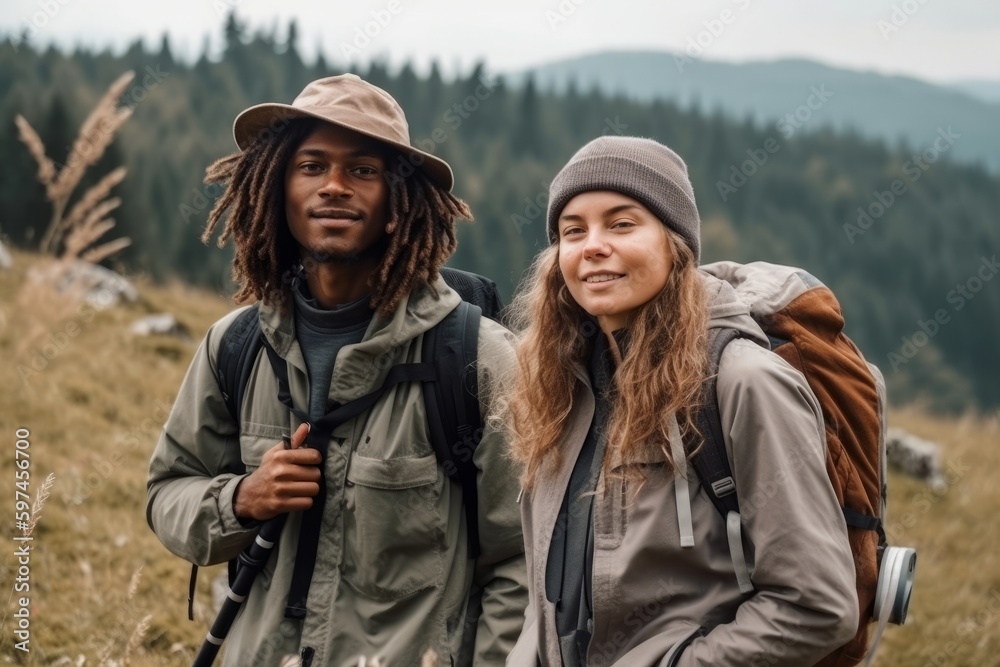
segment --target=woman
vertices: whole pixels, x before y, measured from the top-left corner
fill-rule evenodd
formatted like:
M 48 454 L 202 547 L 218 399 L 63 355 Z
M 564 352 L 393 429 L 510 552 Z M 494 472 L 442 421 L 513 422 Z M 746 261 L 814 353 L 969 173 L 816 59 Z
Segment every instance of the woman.
M 512 310 L 521 335 L 517 374 L 507 404 L 515 457 L 524 467 L 522 507 L 531 592 L 524 631 L 507 664 L 512 666 L 575 667 L 584 665 L 661 666 L 811 665 L 856 634 L 858 614 L 853 565 L 844 519 L 826 473 L 822 415 L 801 374 L 767 349 L 767 339 L 729 285 L 698 270 L 700 222 L 685 164 L 672 150 L 652 140 L 605 136 L 584 146 L 552 181 L 548 213 L 549 248 L 542 252 Z M 725 442 L 742 506 L 742 543 L 749 582 L 742 590 L 735 571 L 741 564 L 730 549 L 726 523 L 691 470 L 684 443 L 699 443 L 695 417 L 707 371 L 707 328 L 719 326 L 739 329 L 741 336 L 725 348 L 718 371 L 717 392 Z

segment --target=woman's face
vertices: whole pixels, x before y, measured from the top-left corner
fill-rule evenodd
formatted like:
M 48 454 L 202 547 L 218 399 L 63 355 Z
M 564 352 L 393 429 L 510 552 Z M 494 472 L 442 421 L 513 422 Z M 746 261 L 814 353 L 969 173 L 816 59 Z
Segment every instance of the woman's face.
M 558 220 L 559 266 L 566 285 L 577 304 L 597 319 L 603 331 L 609 333 L 627 325 L 632 313 L 659 294 L 666 284 L 673 260 L 668 232 L 664 224 L 642 204 L 631 197 L 612 191 L 591 191 L 575 196 L 563 209 Z

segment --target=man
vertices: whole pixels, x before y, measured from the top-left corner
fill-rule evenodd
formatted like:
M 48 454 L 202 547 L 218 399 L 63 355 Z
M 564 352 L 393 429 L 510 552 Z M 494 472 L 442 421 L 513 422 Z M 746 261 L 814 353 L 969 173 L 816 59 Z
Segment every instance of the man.
M 229 414 L 217 378 L 220 341 L 240 310 L 214 324 L 197 352 L 150 462 L 146 519 L 168 550 L 198 565 L 229 561 L 253 540 L 261 521 L 291 512 L 268 564 L 258 576 L 226 643 L 226 665 L 272 665 L 288 654 L 300 654 L 303 664 L 356 667 L 362 655 L 395 667 L 417 664 L 425 650 L 434 649 L 444 665 L 502 665 L 519 632 L 527 599 L 524 556 L 517 503 L 517 472 L 508 461 L 502 437 L 487 426 L 473 459 L 478 469 L 479 557 L 471 560 L 460 486 L 445 476 L 431 448 L 421 385 L 415 381 L 393 385 L 367 410 L 323 435 L 311 426 L 332 409 L 378 389 L 392 366 L 420 360 L 422 336 L 460 302 L 437 272 L 455 249 L 455 219 L 471 216 L 465 204 L 452 195 L 453 173 L 445 161 L 411 147 L 405 115 L 390 95 L 352 75 L 342 75 L 311 82 L 291 105 L 265 104 L 246 109 L 234 122 L 234 136 L 242 152 L 211 164 L 205 180 L 229 184 L 210 215 L 205 240 L 228 211 L 220 243 L 235 239 L 234 277 L 239 286 L 237 301 L 259 300 L 259 322 L 266 341 L 280 361 L 276 367 L 262 351 L 251 371 L 237 424 Z M 477 368 L 482 415 L 489 415 L 488 387 L 513 360 L 507 332 L 484 317 L 480 325 Z M 296 557 L 311 536 L 316 562 L 305 573 L 307 598 L 292 599 L 303 574 Z M 287 368 L 285 404 L 279 398 L 280 366 Z

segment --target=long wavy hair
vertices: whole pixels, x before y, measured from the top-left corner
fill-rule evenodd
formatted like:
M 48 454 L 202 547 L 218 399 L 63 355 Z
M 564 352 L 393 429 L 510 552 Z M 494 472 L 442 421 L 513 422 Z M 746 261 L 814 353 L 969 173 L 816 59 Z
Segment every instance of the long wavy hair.
M 605 475 L 644 478 L 643 466 L 633 466 L 628 463 L 662 461 L 672 470 L 674 464 L 669 444 L 669 415 L 675 412 L 683 438 L 699 437 L 694 421 L 707 369 L 707 297 L 692 251 L 678 234 L 667 230 L 673 261 L 664 290 L 633 313 L 628 326 L 628 342 L 615 372 L 604 469 Z M 559 445 L 566 430 L 579 380 L 576 369 L 586 370 L 595 330 L 593 320 L 571 297 L 559 267 L 558 243 L 543 251 L 532 266 L 525 285 L 512 302 L 510 314 L 512 327 L 520 333 L 515 374 L 509 379 L 499 412 L 512 436 L 512 456 L 524 466 L 523 486 L 530 491 L 546 464 L 558 465 L 561 460 Z
M 285 309 L 290 301 L 289 287 L 300 263 L 298 247 L 288 228 L 285 212 L 285 168 L 292 155 L 321 120 L 293 120 L 279 132 L 262 134 L 244 151 L 218 159 L 206 168 L 205 183 L 226 183 L 226 188 L 210 213 L 202 240 L 208 243 L 217 224 L 229 213 L 217 245 L 222 248 L 231 238 L 236 246 L 232 275 L 238 289 L 233 301 L 240 303 L 266 299 Z M 435 281 L 439 271 L 457 247 L 455 224 L 458 219 L 472 220 L 472 213 L 464 202 L 430 180 L 418 169 L 404 176 L 391 169 L 386 174 L 389 185 L 390 234 L 384 254 L 371 279 L 371 308 L 387 317 L 412 290 Z M 396 162 L 402 171 L 406 160 L 395 153 L 388 153 L 387 162 Z

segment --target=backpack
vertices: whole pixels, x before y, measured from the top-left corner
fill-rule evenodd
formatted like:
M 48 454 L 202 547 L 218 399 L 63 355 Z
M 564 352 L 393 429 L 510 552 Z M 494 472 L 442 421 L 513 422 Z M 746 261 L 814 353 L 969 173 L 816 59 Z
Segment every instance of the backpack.
M 395 373 L 396 381 L 421 381 L 432 447 L 439 464 L 446 475 L 461 486 L 469 543 L 469 558 L 474 559 L 479 557 L 477 471 L 472 458 L 482 436 L 482 421 L 478 399 L 478 382 L 476 369 L 480 315 L 502 322 L 503 306 L 495 283 L 482 275 L 442 266 L 440 272 L 446 283 L 460 295 L 463 300 L 442 321 L 423 334 L 422 359 L 434 369 L 427 377 Z M 247 384 L 255 362 L 263 349 L 280 380 L 284 369 L 277 366 L 259 326 L 259 302 L 241 312 L 222 335 L 217 360 L 217 380 L 226 406 L 235 423 L 240 424 L 240 412 Z M 305 616 L 304 602 L 315 558 L 315 544 L 304 548 L 301 540 L 299 552 L 306 557 L 297 556 L 288 613 L 294 617 Z M 197 566 L 193 566 L 189 587 L 188 616 L 192 619 Z M 229 578 L 232 585 L 239 565 L 238 558 L 229 562 Z
M 758 262 L 743 265 L 732 262 L 720 262 L 700 267 L 709 274 L 730 283 L 744 302 L 750 306 L 750 314 L 769 338 L 771 349 L 804 375 L 822 410 L 827 444 L 827 472 L 844 513 L 856 569 L 856 585 L 860 614 L 856 636 L 817 664 L 824 667 L 844 667 L 857 664 L 865 657 L 868 644 L 868 626 L 873 617 L 881 556 L 887 545 L 883 524 L 887 496 L 885 467 L 886 389 L 880 369 L 866 361 L 858 348 L 843 332 L 844 320 L 839 304 L 831 290 L 802 269 Z M 723 438 L 716 391 L 715 378 L 724 348 L 739 335 L 731 329 L 709 329 L 709 380 L 706 384 L 706 399 L 695 420 L 704 438 L 704 448 L 691 461 L 709 496 L 724 519 L 740 510 Z M 742 591 L 753 591 L 744 563 L 733 554 Z

